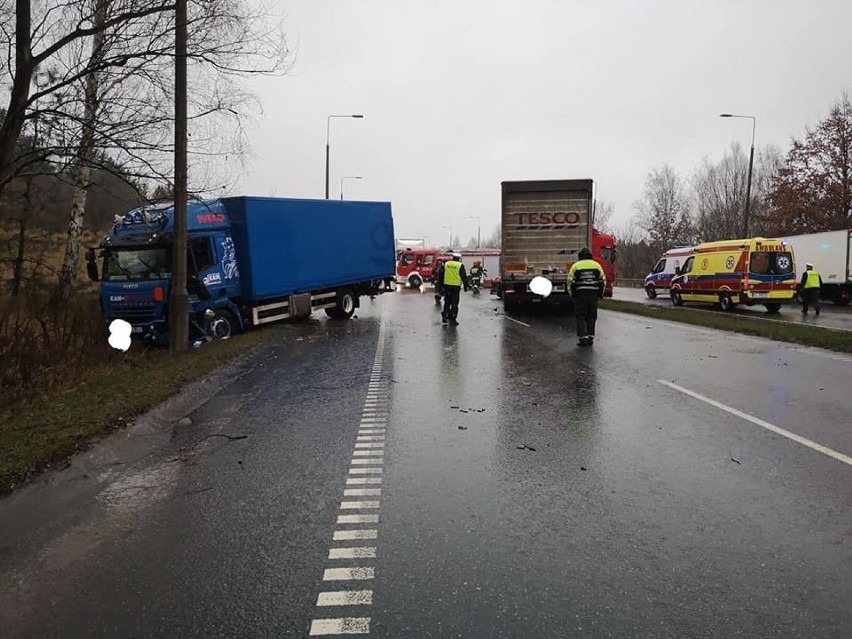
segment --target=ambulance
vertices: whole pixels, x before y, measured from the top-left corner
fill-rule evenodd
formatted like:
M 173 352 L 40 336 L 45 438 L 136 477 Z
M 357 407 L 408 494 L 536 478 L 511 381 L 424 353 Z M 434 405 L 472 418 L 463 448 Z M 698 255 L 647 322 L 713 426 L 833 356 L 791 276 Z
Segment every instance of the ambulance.
M 671 281 L 677 270 L 691 254 L 693 247 L 689 246 L 679 246 L 671 249 L 665 252 L 659 259 L 651 271 L 646 277 L 644 281 L 644 287 L 648 298 L 652 299 L 656 298 L 660 290 L 668 290 L 671 285 Z
M 769 313 L 778 313 L 782 304 L 794 302 L 797 284 L 793 250 L 791 246 L 779 239 L 758 238 L 731 240 L 700 244 L 692 250 L 672 279 L 670 295 L 675 306 L 681 306 L 686 302 L 704 302 L 717 304 L 722 310 L 729 311 L 739 304 L 752 305 L 764 305 Z

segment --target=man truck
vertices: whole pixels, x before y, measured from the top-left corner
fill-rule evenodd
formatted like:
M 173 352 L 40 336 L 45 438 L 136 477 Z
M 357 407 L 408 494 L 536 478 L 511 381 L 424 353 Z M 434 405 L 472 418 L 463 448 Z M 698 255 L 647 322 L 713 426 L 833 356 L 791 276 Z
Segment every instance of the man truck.
M 852 230 L 840 230 L 785 237 L 781 239 L 792 246 L 795 253 L 800 276 L 807 263 L 813 264 L 815 270 L 821 275 L 823 284 L 820 290 L 820 298 L 841 306 L 848 305 L 852 296 Z
M 537 303 L 560 305 L 571 305 L 571 299 L 567 281 L 567 274 L 583 247 L 592 247 L 592 226 L 593 180 L 589 179 L 570 180 L 510 181 L 502 183 L 502 210 L 501 214 L 502 238 L 500 279 L 495 293 L 502 298 L 506 309 Z M 529 290 L 529 284 L 535 276 L 545 276 L 553 285 L 551 294 L 545 299 Z
M 304 317 L 321 308 L 332 318 L 350 318 L 359 306 L 359 297 L 394 290 L 395 250 L 392 214 L 390 203 L 253 197 L 233 197 L 188 203 L 187 221 L 187 272 L 191 318 L 213 317 L 216 337 L 224 338 L 253 326 L 284 319 Z M 132 335 L 152 344 L 168 343 L 168 307 L 174 234 L 174 210 L 172 205 L 141 207 L 119 217 L 98 247 L 86 251 L 88 277 L 100 283 L 100 305 L 107 321 L 122 319 L 132 324 Z

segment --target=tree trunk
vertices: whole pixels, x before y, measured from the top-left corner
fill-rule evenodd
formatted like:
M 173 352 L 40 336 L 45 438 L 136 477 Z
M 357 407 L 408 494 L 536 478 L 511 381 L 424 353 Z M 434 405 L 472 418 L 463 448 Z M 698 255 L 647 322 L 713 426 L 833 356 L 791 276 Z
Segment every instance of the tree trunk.
M 15 175 L 15 153 L 24 121 L 32 77 L 35 67 L 32 57 L 31 40 L 31 11 L 30 0 L 16 0 L 15 57 L 15 66 L 14 77 L 4 120 L 0 126 L 0 194 Z
M 32 189 L 33 177 L 28 177 L 25 196 L 26 205 L 21 208 L 19 219 L 17 254 L 13 264 L 13 279 L 11 293 L 12 298 L 18 297 L 23 279 L 23 271 L 26 248 L 27 233 L 29 218 L 33 210 L 34 204 L 34 199 L 32 193 Z
M 95 138 L 99 101 L 99 74 L 93 71 L 86 78 L 83 126 L 80 144 L 74 166 L 74 189 L 70 214 L 65 255 L 60 273 L 56 294 L 56 300 L 68 300 L 78 269 L 86 202 L 91 173 L 91 165 L 94 158 Z M 100 28 L 93 37 L 89 68 L 96 68 L 104 54 L 105 32 Z M 106 20 L 108 10 L 111 0 L 98 0 L 95 17 L 95 27 L 102 27 Z

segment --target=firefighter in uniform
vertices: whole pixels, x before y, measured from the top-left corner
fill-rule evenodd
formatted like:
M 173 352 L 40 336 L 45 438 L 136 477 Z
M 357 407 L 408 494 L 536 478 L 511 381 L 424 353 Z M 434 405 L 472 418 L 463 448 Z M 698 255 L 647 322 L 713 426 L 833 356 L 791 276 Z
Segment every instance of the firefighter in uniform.
M 574 303 L 578 341 L 578 345 L 583 346 L 591 345 L 594 340 L 597 315 L 598 300 L 603 297 L 606 280 L 605 273 L 599 264 L 593 260 L 591 251 L 587 248 L 582 248 L 578 254 L 579 260 L 573 264 L 568 274 L 568 282 Z
M 444 261 L 440 259 L 437 262 L 433 275 L 434 296 L 436 304 L 440 304 L 443 293 L 443 285 Z
M 820 314 L 821 307 L 820 300 L 820 291 L 822 284 L 822 280 L 820 274 L 814 270 L 812 263 L 807 263 L 805 272 L 803 274 L 799 286 L 802 298 L 802 314 L 808 314 L 809 304 L 814 307 L 816 316 Z
M 443 324 L 449 323 L 453 325 L 458 325 L 457 319 L 460 291 L 462 286 L 466 292 L 468 289 L 468 281 L 464 266 L 461 262 L 461 255 L 458 253 L 453 253 L 452 260 L 446 262 L 444 266 L 443 279 L 443 291 L 445 300 L 442 315 Z

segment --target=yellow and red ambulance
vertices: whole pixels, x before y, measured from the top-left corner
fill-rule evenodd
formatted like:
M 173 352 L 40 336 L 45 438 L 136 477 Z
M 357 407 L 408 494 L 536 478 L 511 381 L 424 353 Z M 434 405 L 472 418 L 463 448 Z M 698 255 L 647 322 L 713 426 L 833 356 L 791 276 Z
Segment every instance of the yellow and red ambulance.
M 717 304 L 724 310 L 732 310 L 737 304 L 754 305 L 763 304 L 770 313 L 778 313 L 782 304 L 793 303 L 796 291 L 796 275 L 793 248 L 781 239 L 756 238 L 722 241 L 701 244 L 694 247 L 671 282 L 671 297 L 674 304 L 680 306 L 687 302 L 707 302 Z

